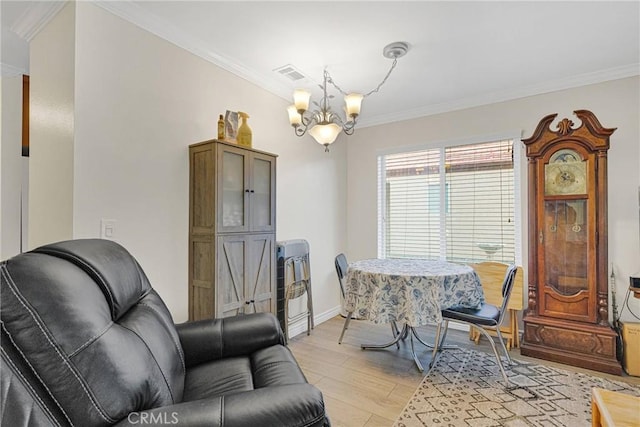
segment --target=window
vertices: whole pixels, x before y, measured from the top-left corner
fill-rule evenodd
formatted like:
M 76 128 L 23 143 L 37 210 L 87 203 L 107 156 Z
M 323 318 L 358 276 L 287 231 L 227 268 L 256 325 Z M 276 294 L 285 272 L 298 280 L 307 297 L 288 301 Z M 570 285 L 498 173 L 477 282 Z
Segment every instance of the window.
M 477 262 L 487 260 L 513 262 L 518 260 L 516 212 L 517 185 L 519 181 L 514 166 L 514 146 L 512 138 L 496 141 L 428 149 L 416 151 L 379 155 L 378 159 L 379 199 L 378 256 L 385 258 L 412 258 L 443 259 L 459 262 Z

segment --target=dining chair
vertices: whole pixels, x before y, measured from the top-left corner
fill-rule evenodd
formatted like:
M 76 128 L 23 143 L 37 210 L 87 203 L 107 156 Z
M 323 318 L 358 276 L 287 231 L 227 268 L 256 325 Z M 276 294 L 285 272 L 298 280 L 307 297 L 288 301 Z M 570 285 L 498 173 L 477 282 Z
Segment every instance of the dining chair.
M 346 257 L 342 252 L 335 257 L 335 267 L 338 278 L 342 298 L 345 303 L 345 309 L 347 312 L 345 321 L 338 343 L 341 345 L 344 334 L 347 329 L 354 311 L 355 307 L 354 301 L 349 302 L 347 299 L 347 296 L 345 292 L 345 286 L 344 282 L 346 275 L 348 267 L 348 263 Z
M 285 295 L 284 310 L 285 316 L 284 327 L 285 339 L 287 343 L 289 339 L 289 324 L 297 322 L 299 320 L 306 318 L 307 322 L 307 336 L 314 327 L 313 301 L 312 300 L 309 255 L 307 252 L 306 254 L 297 256 L 291 256 L 284 261 L 284 275 Z M 293 316 L 289 316 L 289 305 L 290 301 L 301 297 L 306 295 L 306 310 Z
M 496 346 L 491 336 L 487 331 L 487 328 L 495 330 L 499 342 L 506 356 L 508 363 L 511 364 L 511 359 L 505 345 L 500 329 L 507 307 L 513 286 L 517 269 L 517 265 L 511 264 L 507 268 L 502 285 L 502 304 L 498 307 L 492 304 L 484 303 L 478 308 L 453 307 L 448 309 L 442 310 L 442 321 L 438 325 L 436 333 L 433 355 L 429 367 L 429 371 L 434 367 L 438 353 L 440 352 L 446 338 L 449 321 L 464 323 L 476 328 L 481 333 L 486 337 L 496 357 L 497 363 L 507 386 L 509 386 L 509 381 L 503 366 L 502 361 Z M 444 332 L 441 331 L 444 324 Z
M 347 294 L 344 282 L 347 274 L 348 264 L 346 257 L 342 252 L 335 257 L 335 266 L 342 297 L 345 303 L 346 317 L 345 321 L 338 343 L 341 344 L 345 333 L 352 318 L 355 310 L 356 301 L 354 297 Z M 400 333 L 395 322 L 391 322 L 391 327 L 394 338 Z M 398 349 L 400 344 L 396 344 Z

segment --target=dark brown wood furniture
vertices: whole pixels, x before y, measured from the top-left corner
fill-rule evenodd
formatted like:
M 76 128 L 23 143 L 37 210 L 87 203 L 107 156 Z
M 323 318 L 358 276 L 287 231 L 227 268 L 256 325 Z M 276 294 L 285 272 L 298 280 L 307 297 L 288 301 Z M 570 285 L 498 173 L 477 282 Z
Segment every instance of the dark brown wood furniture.
M 529 240 L 529 265 L 528 308 L 524 317 L 524 339 L 520 349 L 523 355 L 535 357 L 614 374 L 621 374 L 621 366 L 616 358 L 616 334 L 609 324 L 608 318 L 607 191 L 607 153 L 610 135 L 616 130 L 602 127 L 594 114 L 584 109 L 573 112 L 582 123 L 577 127 L 566 117 L 557 124 L 557 131 L 551 131 L 550 126 L 557 114 L 548 115 L 541 120 L 532 137 L 522 140 L 526 146 L 528 162 Z
M 189 149 L 190 162 L 189 223 L 189 320 L 195 320 L 257 312 L 276 312 L 275 221 L 275 201 L 276 155 L 217 140 L 211 140 L 191 145 Z

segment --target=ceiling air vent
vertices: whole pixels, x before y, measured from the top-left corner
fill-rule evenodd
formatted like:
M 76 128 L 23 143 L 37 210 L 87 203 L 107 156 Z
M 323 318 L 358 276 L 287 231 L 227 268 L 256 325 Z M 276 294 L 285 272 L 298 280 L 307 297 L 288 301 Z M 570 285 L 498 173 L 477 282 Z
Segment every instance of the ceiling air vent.
M 288 64 L 273 70 L 275 71 L 283 76 L 287 77 L 289 80 L 294 81 L 300 80 L 306 78 L 306 76 L 290 64 Z

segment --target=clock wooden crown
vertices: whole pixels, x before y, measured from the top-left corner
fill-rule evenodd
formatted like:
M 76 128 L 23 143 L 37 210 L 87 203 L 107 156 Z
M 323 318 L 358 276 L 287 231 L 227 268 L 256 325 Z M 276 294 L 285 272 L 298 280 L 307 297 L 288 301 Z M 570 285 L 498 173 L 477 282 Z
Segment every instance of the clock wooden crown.
M 540 121 L 531 137 L 521 141 L 526 145 L 528 159 L 534 158 L 540 156 L 546 147 L 554 140 L 563 139 L 565 140 L 572 139 L 592 151 L 605 151 L 609 149 L 609 137 L 617 128 L 604 128 L 593 113 L 587 110 L 577 110 L 573 112 L 582 122 L 581 126 L 577 128 L 573 128 L 574 124 L 572 120 L 565 118 L 557 124 L 557 131 L 553 131 L 549 128 L 551 124 L 557 116 L 557 114 L 551 114 L 546 116 Z

